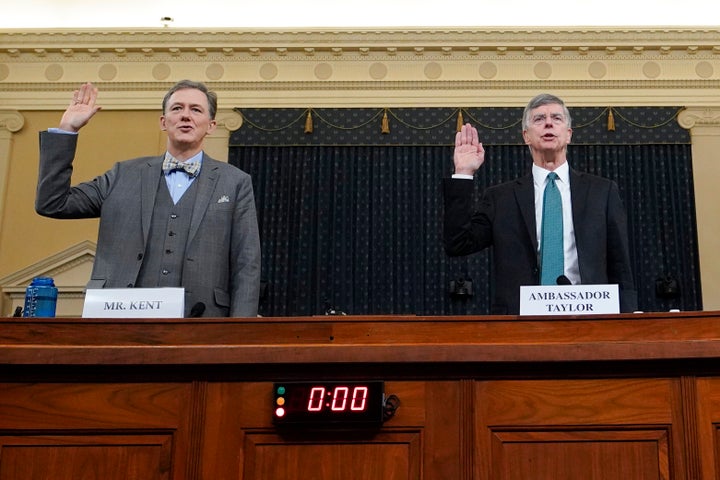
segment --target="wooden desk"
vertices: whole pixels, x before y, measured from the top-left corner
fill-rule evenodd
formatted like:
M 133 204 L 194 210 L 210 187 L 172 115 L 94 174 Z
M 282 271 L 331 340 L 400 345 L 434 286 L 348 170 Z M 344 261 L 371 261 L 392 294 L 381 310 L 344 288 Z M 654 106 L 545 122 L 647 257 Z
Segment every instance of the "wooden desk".
M 17 479 L 167 479 L 250 480 L 363 479 L 713 479 L 718 478 L 720 407 L 720 312 L 688 312 L 578 317 L 470 317 L 348 316 L 285 318 L 150 320 L 34 319 L 0 318 L 0 480 Z M 401 399 L 397 413 L 378 429 L 282 432 L 272 427 L 272 382 L 294 380 L 385 380 L 385 391 Z

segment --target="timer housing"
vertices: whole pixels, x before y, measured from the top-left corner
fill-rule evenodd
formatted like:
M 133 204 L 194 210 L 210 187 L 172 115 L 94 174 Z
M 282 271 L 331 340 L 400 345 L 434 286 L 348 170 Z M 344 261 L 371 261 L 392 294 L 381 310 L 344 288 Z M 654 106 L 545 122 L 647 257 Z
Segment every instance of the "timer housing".
M 359 426 L 379 426 L 383 423 L 385 402 L 384 381 L 371 381 L 369 382 L 291 382 L 273 383 L 273 423 L 277 426 L 296 426 L 325 427 L 354 425 Z

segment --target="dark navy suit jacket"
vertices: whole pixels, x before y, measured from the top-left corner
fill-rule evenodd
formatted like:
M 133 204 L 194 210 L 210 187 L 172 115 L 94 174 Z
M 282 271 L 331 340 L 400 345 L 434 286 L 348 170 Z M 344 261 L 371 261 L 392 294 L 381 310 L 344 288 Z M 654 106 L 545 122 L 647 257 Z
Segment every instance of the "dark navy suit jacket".
M 443 184 L 445 210 L 444 217 L 444 239 L 446 252 L 451 256 L 467 255 L 492 246 L 495 278 L 490 314 L 519 314 L 519 286 L 539 284 L 539 264 L 535 214 L 533 176 L 529 174 L 515 180 L 487 188 L 477 208 L 473 205 L 474 182 L 469 180 L 446 178 Z M 580 275 L 582 284 L 619 284 L 620 310 L 628 313 L 637 309 L 637 298 L 630 261 L 626 214 L 616 182 L 570 169 L 570 185 L 574 227 Z

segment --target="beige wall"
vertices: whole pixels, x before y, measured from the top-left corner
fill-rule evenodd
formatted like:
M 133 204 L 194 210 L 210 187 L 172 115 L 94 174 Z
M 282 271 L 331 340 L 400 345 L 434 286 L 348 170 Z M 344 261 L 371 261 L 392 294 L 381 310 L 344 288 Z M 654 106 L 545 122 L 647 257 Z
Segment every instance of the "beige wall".
M 141 31 L 0 31 L 0 176 L 0 278 L 7 277 L 84 241 L 96 241 L 97 220 L 63 221 L 41 218 L 33 212 L 33 201 L 37 171 L 37 131 L 56 125 L 73 89 L 83 81 L 92 81 L 100 87 L 103 109 L 82 132 L 73 179 L 83 181 L 109 168 L 114 161 L 164 151 L 164 139 L 158 127 L 159 102 L 166 88 L 181 77 L 205 81 L 220 94 L 221 127 L 207 145 L 212 155 L 221 158 L 226 150 L 229 131 L 241 126 L 241 117 L 230 110 L 234 107 L 268 107 L 523 106 L 530 97 L 542 90 L 562 96 L 570 106 L 687 106 L 679 121 L 692 135 L 704 308 L 720 311 L 720 215 L 716 215 L 720 119 L 720 29 L 501 29 L 426 30 L 212 31 L 145 30 Z
M 57 126 L 60 116 L 60 112 L 24 112 L 25 127 L 14 135 L 14 139 L 0 240 L 0 279 L 84 240 L 97 241 L 97 219 L 68 221 L 50 219 L 37 215 L 34 210 L 34 197 L 38 167 L 38 131 Z M 74 181 L 88 180 L 108 169 L 116 161 L 134 157 L 163 152 L 164 148 L 158 123 L 158 112 L 105 112 L 101 111 L 81 133 L 73 176 Z
M 720 196 L 718 192 L 718 181 L 720 177 L 720 108 L 709 108 L 705 109 L 690 109 L 682 113 L 679 118 L 679 123 L 692 132 L 693 176 L 695 192 L 697 226 L 700 261 L 701 283 L 703 294 L 703 307 L 707 310 L 720 310 L 720 216 L 718 212 Z

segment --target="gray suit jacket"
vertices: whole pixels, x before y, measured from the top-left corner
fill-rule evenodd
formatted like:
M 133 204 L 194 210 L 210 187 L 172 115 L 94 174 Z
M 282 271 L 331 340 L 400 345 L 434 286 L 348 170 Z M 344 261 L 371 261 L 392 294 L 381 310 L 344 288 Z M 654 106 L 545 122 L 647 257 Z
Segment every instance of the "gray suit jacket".
M 539 281 L 539 264 L 535 214 L 533 178 L 530 174 L 515 180 L 487 188 L 476 211 L 473 207 L 473 181 L 458 179 L 444 179 L 444 235 L 446 252 L 451 255 L 466 255 L 493 246 L 495 284 L 491 314 L 519 314 L 519 287 L 523 285 L 537 285 Z M 630 312 L 637 309 L 637 298 L 630 261 L 626 216 L 617 185 L 610 180 L 570 169 L 570 183 L 573 217 L 580 275 L 582 284 L 619 284 L 621 312 Z
M 54 218 L 100 218 L 96 257 L 88 288 L 130 288 L 135 285 L 142 263 L 161 174 L 162 156 L 145 157 L 116 163 L 110 170 L 92 180 L 71 187 L 72 164 L 78 136 L 59 133 L 40 132 L 40 165 L 35 209 L 39 214 Z M 181 282 L 185 290 L 186 316 L 192 307 L 200 302 L 205 304 L 205 317 L 249 317 L 257 315 L 260 280 L 260 245 L 253 190 L 250 176 L 238 168 L 204 155 L 201 172 L 197 179 L 197 197 L 193 211 Z

